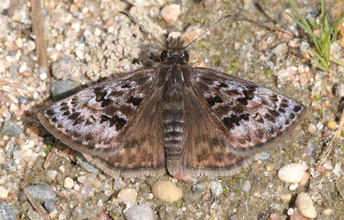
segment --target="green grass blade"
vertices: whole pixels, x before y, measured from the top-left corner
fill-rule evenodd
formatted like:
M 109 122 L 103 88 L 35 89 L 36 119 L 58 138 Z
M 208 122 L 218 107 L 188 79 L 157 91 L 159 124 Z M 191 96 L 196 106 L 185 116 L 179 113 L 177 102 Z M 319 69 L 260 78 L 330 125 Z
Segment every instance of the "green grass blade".
M 344 67 L 344 62 L 341 61 L 335 58 L 333 58 L 333 62 L 334 62 Z
M 326 63 L 326 62 L 322 56 L 318 54 L 315 50 L 307 46 L 310 51 L 320 60 L 324 67 L 326 67 L 327 70 L 328 68 L 328 63 Z
M 329 72 L 328 66 L 327 68 L 320 63 L 318 62 L 313 58 L 311 58 L 312 62 L 314 62 L 315 65 L 320 69 L 325 72 Z
M 292 0 L 288 0 L 288 1 L 291 6 L 293 10 L 296 14 L 298 18 L 299 18 L 301 22 L 304 26 L 305 28 L 306 26 L 305 32 L 306 30 L 306 29 L 310 31 L 312 33 L 311 29 L 307 22 L 305 20 L 301 15 L 297 9 L 295 5 Z

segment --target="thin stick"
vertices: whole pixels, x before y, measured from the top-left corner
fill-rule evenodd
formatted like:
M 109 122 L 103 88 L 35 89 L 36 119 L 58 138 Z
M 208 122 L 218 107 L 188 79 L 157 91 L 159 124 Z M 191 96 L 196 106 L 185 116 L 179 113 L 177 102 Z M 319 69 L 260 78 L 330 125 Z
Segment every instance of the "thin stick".
M 47 57 L 47 47 L 45 31 L 44 26 L 44 20 L 42 14 L 42 9 L 41 0 L 31 0 L 31 12 L 32 26 L 33 32 L 36 37 L 35 41 L 36 47 L 36 54 L 38 61 L 39 66 L 41 66 L 46 67 L 48 71 L 49 69 Z M 50 78 L 50 74 L 46 74 L 49 76 Z
M 140 23 L 138 23 L 136 19 L 132 17 L 129 13 L 123 11 L 119 11 L 119 13 L 121 13 L 125 15 L 132 20 L 135 24 L 141 28 L 143 32 L 144 32 L 160 43 L 163 47 L 167 48 L 167 45 L 163 43 L 155 36 L 150 32 L 143 27 Z
M 226 15 L 222 17 L 216 22 L 208 28 L 200 35 L 194 39 L 186 46 L 183 48 L 185 49 L 191 45 L 204 35 L 211 30 L 219 23 L 226 18 L 230 17 L 232 15 Z

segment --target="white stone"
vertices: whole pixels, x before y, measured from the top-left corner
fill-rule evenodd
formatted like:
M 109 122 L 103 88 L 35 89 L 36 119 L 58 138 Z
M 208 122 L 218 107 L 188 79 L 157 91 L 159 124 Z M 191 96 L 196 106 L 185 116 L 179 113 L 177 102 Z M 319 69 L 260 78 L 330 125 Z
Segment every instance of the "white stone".
M 64 187 L 68 189 L 72 189 L 74 185 L 74 181 L 69 177 L 67 177 L 64 181 Z
M 303 164 L 296 163 L 292 163 L 284 166 L 278 171 L 278 175 L 279 179 L 287 183 L 300 183 L 301 179 L 302 181 L 303 176 L 307 174 L 306 171 L 308 168 L 308 166 Z
M 127 208 L 131 207 L 136 204 L 137 192 L 135 189 L 130 188 L 126 188 L 119 191 L 117 198 L 119 203 L 120 202 L 121 202 L 127 205 Z
M 43 80 L 47 79 L 47 73 L 44 72 L 40 74 L 40 78 L 43 82 Z
M 28 68 L 26 63 L 23 63 L 23 65 L 21 65 L 19 69 L 19 73 L 23 73 L 23 72 L 27 71 Z
M 23 44 L 23 42 L 22 38 L 17 38 L 15 42 L 15 43 L 18 48 L 22 48 Z
M 283 78 L 289 77 L 290 73 L 287 69 L 283 69 L 281 70 L 276 74 L 280 77 Z
M 310 197 L 307 193 L 302 192 L 300 193 L 299 193 L 296 199 L 295 204 L 297 208 L 298 208 L 300 213 L 304 216 L 308 218 L 312 218 L 312 219 L 316 217 L 316 212 L 315 208 L 313 204 L 313 202 Z
M 183 194 L 182 190 L 169 180 L 161 180 L 163 181 L 158 181 L 153 185 L 152 190 L 153 195 L 161 200 L 166 202 L 173 203 L 173 202 L 181 199 L 183 195 Z
M 49 170 L 47 173 L 48 178 L 51 182 L 52 181 L 56 178 L 57 174 L 57 171 L 55 170 Z
M 308 128 L 309 133 L 314 134 L 316 133 L 317 129 L 317 128 L 314 124 L 310 124 Z
M 0 199 L 6 199 L 8 195 L 8 190 L 1 186 L 0 187 Z

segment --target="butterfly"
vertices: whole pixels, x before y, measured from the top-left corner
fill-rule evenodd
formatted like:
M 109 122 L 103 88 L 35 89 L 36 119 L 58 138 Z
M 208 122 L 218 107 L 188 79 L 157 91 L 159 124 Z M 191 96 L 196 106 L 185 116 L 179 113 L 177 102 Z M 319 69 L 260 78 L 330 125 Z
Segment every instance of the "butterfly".
M 158 176 L 168 172 L 171 176 L 186 181 L 198 176 L 228 176 L 235 173 L 251 161 L 254 155 L 272 148 L 300 124 L 306 113 L 306 107 L 298 102 L 263 86 L 209 68 L 193 67 L 188 64 L 189 55 L 182 39 L 170 37 L 161 55 L 161 65 L 156 68 L 142 68 L 94 85 L 85 89 L 42 110 L 38 115 L 40 122 L 48 131 L 65 144 L 83 154 L 87 160 L 112 176 L 135 177 L 143 175 Z

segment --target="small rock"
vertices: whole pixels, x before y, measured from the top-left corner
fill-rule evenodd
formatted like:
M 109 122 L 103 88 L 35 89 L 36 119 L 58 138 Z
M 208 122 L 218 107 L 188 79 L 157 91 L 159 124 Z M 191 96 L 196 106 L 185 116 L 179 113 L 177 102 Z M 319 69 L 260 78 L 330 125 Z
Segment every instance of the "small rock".
M 210 184 L 210 189 L 213 196 L 216 197 L 220 196 L 223 192 L 223 188 L 221 183 L 217 181 L 212 181 Z
M 316 133 L 317 129 L 317 128 L 314 124 L 310 124 L 308 128 L 309 133 L 314 134 Z
M 126 185 L 123 181 L 121 177 L 115 177 L 114 184 L 113 190 L 114 189 L 116 191 L 117 191 L 125 187 Z
M 244 190 L 242 191 L 249 192 L 251 189 L 251 182 L 249 181 L 245 181 L 245 182 L 242 188 Z
M 270 155 L 270 151 L 268 151 L 270 150 L 266 151 L 260 154 L 256 155 L 255 154 L 254 160 L 256 161 L 260 161 L 258 160 L 263 161 L 265 161 L 269 160 Z
M 278 172 L 278 175 L 279 179 L 285 182 L 290 183 L 300 183 L 301 179 L 302 181 L 303 176 L 307 174 L 306 171 L 308 168 L 308 166 L 303 164 L 293 163 L 283 166 Z
M 281 56 L 286 53 L 288 52 L 288 47 L 286 43 L 283 43 L 275 47 L 272 51 L 276 56 Z
M 8 190 L 5 188 L 1 186 L 0 187 L 0 199 L 6 199 L 8 195 Z
M 13 209 L 10 204 L 6 201 L 0 201 L 0 220 L 16 220 L 16 216 Z
M 122 202 L 128 206 L 126 207 L 130 207 L 133 206 L 136 202 L 137 195 L 137 191 L 135 189 L 127 188 L 125 189 L 123 189 L 119 192 L 117 197 L 118 201 L 118 202 Z
M 334 130 L 335 130 L 337 126 L 337 122 L 335 121 L 329 121 L 327 125 L 329 129 Z
M 269 218 L 270 216 L 270 220 L 278 220 L 278 215 L 274 213 L 273 213 L 271 214 L 270 214 Z
M 51 90 L 53 98 L 56 101 L 67 97 L 75 93 L 80 90 L 80 89 L 76 83 L 72 81 L 68 80 L 63 80 L 61 81 L 57 81 L 52 84 Z
M 333 173 L 338 177 L 342 176 L 341 175 L 341 171 L 342 173 L 341 168 L 341 162 L 337 162 L 339 163 L 336 163 L 335 168 L 334 166 Z
M 87 171 L 91 173 L 96 173 L 97 175 L 100 171 L 97 167 L 88 162 L 80 152 L 78 152 L 77 151 L 76 158 L 81 167 Z
M 48 178 L 51 182 L 52 181 L 56 178 L 57 174 L 57 171 L 55 170 L 49 170 L 47 173 Z
M 23 129 L 18 125 L 15 123 L 11 121 L 5 121 L 2 127 L 2 131 L 1 129 L 2 134 L 10 136 L 17 136 L 23 133 Z
M 192 186 L 191 188 L 192 192 L 200 196 L 204 196 L 203 195 L 206 191 L 206 189 L 204 185 L 204 183 L 200 183 L 202 182 L 198 183 L 197 183 L 193 185 Z
M 286 69 L 281 69 L 283 70 L 281 70 L 276 74 L 280 77 L 283 78 L 289 77 L 291 75 L 290 71 Z
M 283 201 L 289 202 L 291 200 L 292 196 L 289 192 L 288 194 L 284 194 L 279 196 L 279 198 Z
M 72 189 L 74 185 L 74 183 L 73 179 L 69 178 L 71 177 L 66 177 L 68 178 L 65 178 L 64 183 L 64 187 L 68 189 Z
M 27 64 L 25 63 L 19 67 L 19 73 L 22 73 L 28 70 Z
M 55 202 L 50 200 L 46 200 L 48 201 L 45 201 L 43 205 L 44 205 L 45 209 L 49 212 L 51 212 L 55 210 L 54 205 L 55 207 Z
M 26 188 L 29 194 L 36 200 L 40 203 L 43 204 L 44 202 L 49 200 L 55 202 L 57 198 L 57 194 L 56 193 L 49 185 L 45 184 L 37 184 L 39 185 L 35 185 L 27 186 Z M 21 191 L 18 196 L 19 200 L 23 202 L 27 200 L 27 199 L 23 192 Z
M 128 220 L 152 220 L 154 219 L 154 215 L 153 212 L 148 203 L 144 203 L 146 204 L 136 205 L 128 209 L 124 214 L 125 218 Z
M 156 197 L 163 201 L 171 203 L 178 200 L 182 198 L 183 194 L 182 190 L 169 180 L 161 180 L 163 181 L 158 181 L 155 183 L 154 184 L 152 188 L 152 192 L 154 195 Z
M 307 193 L 302 192 L 300 193 L 299 193 L 296 199 L 295 204 L 296 206 L 299 210 L 302 215 L 308 218 L 315 218 L 316 216 L 316 212 L 315 208 L 313 204 L 313 202 Z
M 58 79 L 67 80 L 80 81 L 81 79 L 82 74 L 81 71 L 81 63 L 69 57 L 63 57 L 58 60 L 58 61 L 53 63 L 52 66 L 52 75 Z
M 181 13 L 180 6 L 179 4 L 171 4 L 166 6 L 161 10 L 160 14 L 166 22 L 170 24 L 171 23 L 175 22 L 180 14 Z
M 290 215 L 290 220 L 309 220 L 309 219 L 301 215 L 300 212 L 296 212 L 298 211 L 294 212 Z
M 323 211 L 323 214 L 327 216 L 330 216 L 332 214 L 333 210 L 331 209 L 327 209 Z

